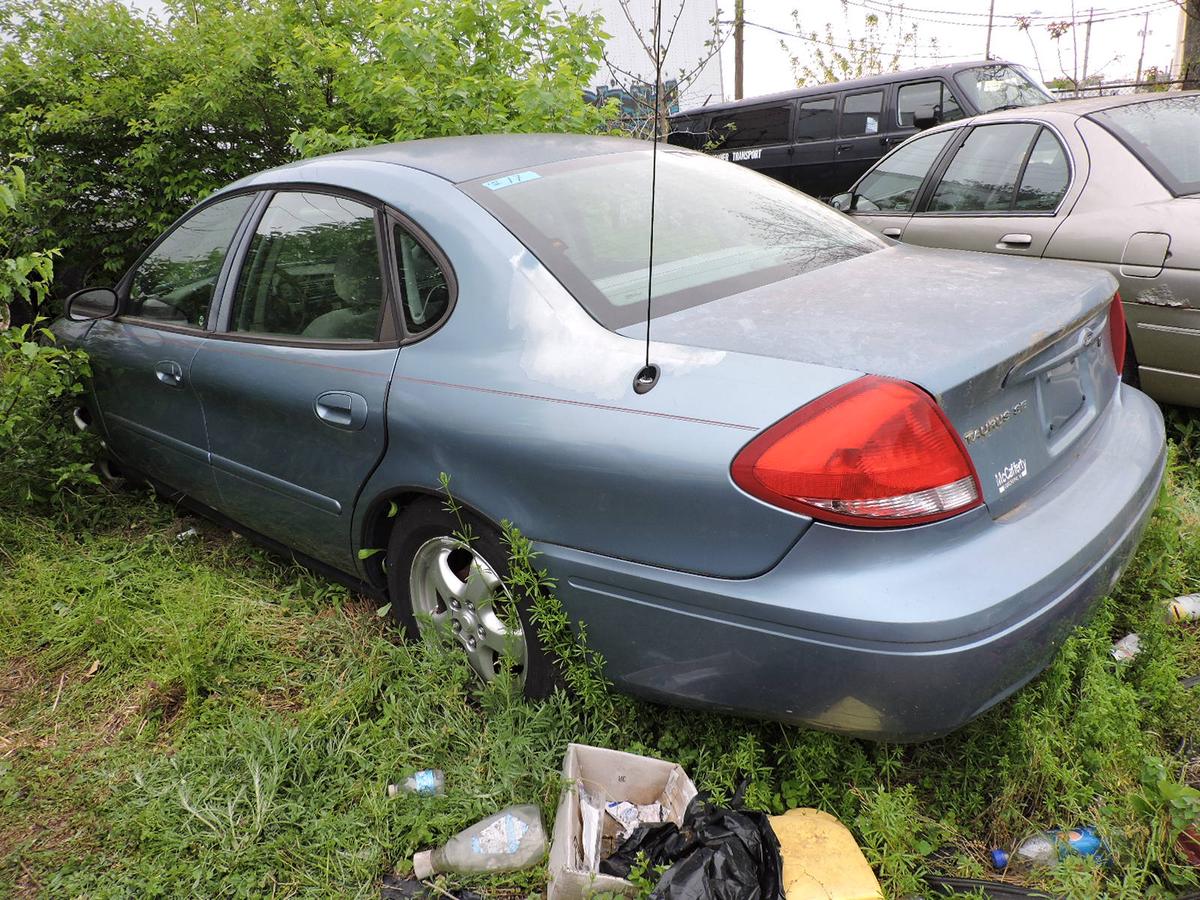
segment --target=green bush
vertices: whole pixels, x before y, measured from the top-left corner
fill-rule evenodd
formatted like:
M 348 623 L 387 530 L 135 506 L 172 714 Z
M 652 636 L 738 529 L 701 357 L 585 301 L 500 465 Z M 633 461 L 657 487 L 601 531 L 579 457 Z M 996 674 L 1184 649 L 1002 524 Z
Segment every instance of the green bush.
M 0 507 L 11 508 L 20 502 L 42 504 L 71 497 L 80 486 L 97 480 L 86 458 L 85 436 L 72 427 L 70 410 L 84 390 L 83 381 L 90 373 L 84 352 L 59 346 L 53 333 L 36 318 L 30 323 L 10 328 L 10 309 L 18 301 L 35 311 L 42 305 L 50 288 L 56 251 L 14 252 L 11 235 L 18 235 L 27 190 L 23 171 L 18 167 L 0 168 Z
M 485 132 L 586 131 L 599 127 L 604 115 L 581 97 L 600 63 L 601 43 L 598 18 L 569 12 L 552 0 L 168 0 L 164 19 L 137 12 L 119 0 L 0 0 L 0 152 L 27 155 L 29 174 L 44 190 L 31 234 L 35 246 L 60 246 L 68 265 L 59 273 L 60 290 L 112 281 L 159 232 L 210 191 L 253 172 L 334 149 L 404 139 Z

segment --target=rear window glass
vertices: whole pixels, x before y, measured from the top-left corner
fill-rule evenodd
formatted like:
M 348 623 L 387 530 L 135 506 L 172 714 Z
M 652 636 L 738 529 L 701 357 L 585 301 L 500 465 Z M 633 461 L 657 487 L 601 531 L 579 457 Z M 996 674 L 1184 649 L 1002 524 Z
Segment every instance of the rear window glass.
M 1196 146 L 1200 132 L 1200 96 L 1182 97 L 1138 103 L 1093 113 L 1089 117 L 1112 133 L 1176 195 L 1200 193 L 1200 149 Z
M 796 137 L 798 141 L 805 141 L 834 138 L 836 130 L 836 98 L 829 97 L 816 100 L 802 102 L 798 107 Z
M 822 204 L 766 176 L 702 155 L 659 147 L 654 231 L 653 315 L 660 316 L 855 257 L 884 247 L 883 241 Z M 528 247 L 598 321 L 613 330 L 646 320 L 651 172 L 651 150 L 636 151 L 567 161 L 465 184 L 462 189 L 491 212 Z
M 788 142 L 791 105 L 780 106 L 740 111 L 734 114 L 713 117 L 712 131 L 719 147 L 724 150 Z

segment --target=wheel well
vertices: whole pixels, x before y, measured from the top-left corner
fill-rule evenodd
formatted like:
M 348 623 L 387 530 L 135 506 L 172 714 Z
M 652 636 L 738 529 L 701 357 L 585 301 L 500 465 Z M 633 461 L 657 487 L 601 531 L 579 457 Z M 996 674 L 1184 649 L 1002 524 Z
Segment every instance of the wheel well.
M 379 549 L 383 551 L 372 555 L 365 560 L 365 574 L 370 583 L 386 592 L 387 580 L 384 565 L 386 551 L 393 527 L 412 503 L 423 498 L 438 496 L 433 491 L 417 489 L 398 489 L 379 496 L 371 503 L 364 521 L 362 549 Z M 389 515 L 395 504 L 395 513 Z
M 403 517 L 406 509 L 419 500 L 431 498 L 444 502 L 446 498 L 442 491 L 416 487 L 395 488 L 377 497 L 371 502 L 364 520 L 362 549 L 379 549 L 385 552 L 375 553 L 364 561 L 365 573 L 369 583 L 383 591 L 387 592 L 387 579 L 384 567 L 386 550 L 394 527 Z M 499 526 L 487 515 L 455 496 L 454 500 L 462 509 L 473 517 L 491 525 L 499 531 Z M 396 509 L 392 513 L 393 503 Z

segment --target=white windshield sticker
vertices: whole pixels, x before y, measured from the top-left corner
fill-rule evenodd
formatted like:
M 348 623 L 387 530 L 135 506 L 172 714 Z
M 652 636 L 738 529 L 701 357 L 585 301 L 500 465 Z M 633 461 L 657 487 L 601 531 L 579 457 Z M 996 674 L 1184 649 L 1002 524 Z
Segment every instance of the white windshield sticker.
M 865 133 L 869 134 L 873 134 L 878 132 L 879 127 L 877 118 L 873 116 L 866 116 L 866 124 Z
M 485 188 L 495 191 L 507 187 L 540 178 L 540 175 L 532 171 L 527 171 L 507 176 L 482 183 Z

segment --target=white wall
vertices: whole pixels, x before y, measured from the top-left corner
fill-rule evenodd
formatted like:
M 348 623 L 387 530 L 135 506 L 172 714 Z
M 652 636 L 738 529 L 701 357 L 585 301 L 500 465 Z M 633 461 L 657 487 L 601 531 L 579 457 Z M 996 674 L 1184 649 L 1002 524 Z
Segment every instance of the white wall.
M 665 61 L 663 72 L 664 80 L 678 78 L 682 69 L 689 73 L 713 51 L 704 43 L 713 38 L 714 30 L 711 21 L 717 14 L 717 0 L 660 0 L 664 43 L 677 13 L 681 15 Z M 574 0 L 573 6 L 581 11 L 601 13 L 605 21 L 603 30 L 613 36 L 607 41 L 606 54 L 616 66 L 633 73 L 646 83 L 652 85 L 654 81 L 653 63 L 631 27 L 618 0 Z M 711 58 L 691 84 L 684 89 L 679 104 L 681 109 L 702 105 L 705 101 L 720 102 L 723 98 L 723 84 L 720 53 Z M 652 41 L 651 35 L 655 14 L 655 0 L 629 0 L 629 9 L 648 43 Z M 629 79 L 618 71 L 615 80 L 603 62 L 596 78 L 597 84 L 625 84 Z

